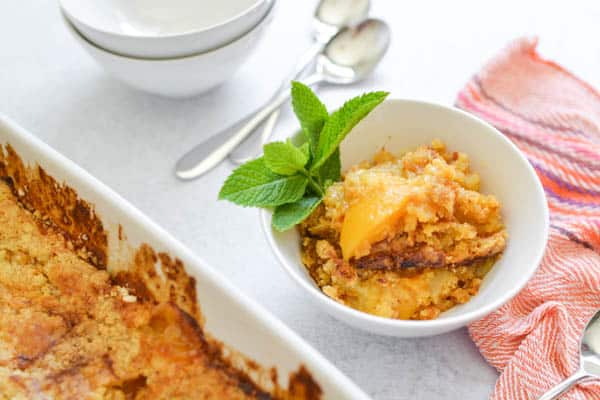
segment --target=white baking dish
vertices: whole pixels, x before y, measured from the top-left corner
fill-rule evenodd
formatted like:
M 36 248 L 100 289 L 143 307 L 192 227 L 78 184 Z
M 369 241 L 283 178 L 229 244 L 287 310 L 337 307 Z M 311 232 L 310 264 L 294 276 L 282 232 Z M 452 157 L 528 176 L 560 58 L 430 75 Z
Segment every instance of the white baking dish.
M 136 247 L 145 242 L 158 251 L 167 253 L 183 262 L 188 273 L 195 278 L 199 305 L 206 322 L 205 328 L 209 334 L 267 368 L 276 367 L 281 386 L 287 387 L 288 376 L 303 364 L 323 390 L 323 399 L 368 399 L 369 397 L 322 356 L 288 328 L 261 307 L 241 293 L 205 262 L 196 256 L 130 204 L 92 176 L 7 118 L 0 115 L 0 145 L 10 144 L 25 162 L 31 165 L 38 164 L 50 175 L 74 189 L 80 197 L 92 204 L 103 223 L 109 238 L 109 260 L 113 251 L 116 258 L 124 245 L 119 239 L 119 225 L 126 234 L 128 246 Z

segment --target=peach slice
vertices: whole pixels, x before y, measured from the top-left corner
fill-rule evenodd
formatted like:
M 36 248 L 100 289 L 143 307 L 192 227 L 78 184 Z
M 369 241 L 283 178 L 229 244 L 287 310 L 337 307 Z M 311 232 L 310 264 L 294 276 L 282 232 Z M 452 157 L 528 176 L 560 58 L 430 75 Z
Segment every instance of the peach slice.
M 392 232 L 397 222 L 403 215 L 412 191 L 410 187 L 401 183 L 391 182 L 387 186 L 371 191 L 347 209 L 342 227 L 340 239 L 340 244 L 344 259 L 348 260 L 353 257 L 367 255 L 371 244 L 383 239 L 388 232 Z

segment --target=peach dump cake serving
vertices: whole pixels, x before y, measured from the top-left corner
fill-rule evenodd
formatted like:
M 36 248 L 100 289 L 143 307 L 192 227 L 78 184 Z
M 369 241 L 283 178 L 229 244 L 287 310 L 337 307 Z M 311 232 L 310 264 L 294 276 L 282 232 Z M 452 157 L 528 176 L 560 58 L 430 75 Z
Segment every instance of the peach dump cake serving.
M 482 279 L 505 249 L 507 235 L 501 218 L 500 205 L 496 198 L 479 192 L 479 176 L 470 170 L 468 155 L 448 151 L 439 140 L 398 157 L 382 150 L 370 161 L 365 161 L 341 175 L 340 144 L 352 129 L 387 97 L 388 92 L 370 92 L 349 100 L 340 108 L 330 114 L 311 89 L 298 82 L 292 82 L 292 104 L 300 125 L 303 140 L 271 143 L 264 146 L 264 155 L 237 168 L 226 180 L 218 197 L 242 205 L 272 209 L 271 226 L 279 232 L 298 227 L 301 238 L 302 262 L 325 294 L 343 304 L 367 313 L 394 319 L 434 319 L 442 312 L 467 301 L 478 292 Z
M 504 250 L 507 238 L 500 212 L 500 205 L 495 196 L 480 194 L 480 177 L 470 170 L 467 154 L 447 151 L 443 143 L 435 141 L 429 146 L 422 146 L 399 157 L 382 150 L 370 161 L 363 162 L 347 171 L 343 179 L 328 188 L 322 202 L 299 227 L 302 240 L 302 261 L 321 290 L 336 301 L 361 311 L 388 318 L 422 320 L 435 318 L 442 312 L 458 304 L 464 303 L 476 294 L 483 278 Z

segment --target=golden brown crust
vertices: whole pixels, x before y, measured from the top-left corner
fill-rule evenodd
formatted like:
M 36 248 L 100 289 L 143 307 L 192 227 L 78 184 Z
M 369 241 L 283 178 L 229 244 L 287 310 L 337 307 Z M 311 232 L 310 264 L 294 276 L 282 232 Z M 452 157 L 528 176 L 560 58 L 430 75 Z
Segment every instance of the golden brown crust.
M 8 144 L 4 147 L 0 146 L 0 175 L 9 185 L 14 193 L 25 208 L 43 219 L 44 226 L 59 228 L 58 230 L 84 258 L 94 265 L 100 268 L 105 268 L 107 264 L 107 236 L 101 220 L 97 216 L 92 205 L 80 198 L 73 189 L 58 182 L 40 167 L 30 168 L 26 166 L 12 147 Z
M 441 312 L 466 301 L 478 291 L 481 280 L 505 248 L 507 236 L 501 218 L 499 202 L 492 196 L 479 193 L 479 176 L 470 171 L 468 158 L 465 154 L 446 151 L 442 142 L 436 141 L 430 146 L 422 146 L 397 158 L 384 150 L 376 155 L 373 162 L 363 162 L 351 168 L 340 182 L 334 184 L 328 190 L 322 204 L 300 225 L 299 230 L 302 240 L 302 260 L 313 278 L 327 295 L 344 304 L 369 313 L 390 318 L 409 319 L 435 319 Z M 353 252 L 349 255 L 345 252 L 349 249 Z
M 204 335 L 192 287 L 186 310 L 174 304 L 171 297 L 181 295 L 175 288 L 179 285 L 189 291 L 190 285 L 180 263 L 171 261 L 166 255 L 157 256 L 148 246 L 142 246 L 135 258 L 138 273 L 148 273 L 158 259 L 171 281 L 147 279 L 155 284 L 144 292 L 138 290 L 144 277 L 132 275 L 119 279 L 119 284 L 105 271 L 97 269 L 84 261 L 68 248 L 62 236 L 50 230 L 41 231 L 32 216 L 18 205 L 6 185 L 2 184 L 0 190 L 0 281 L 2 296 L 0 303 L 0 334 L 5 352 L 2 362 L 3 372 L 0 377 L 3 393 L 23 394 L 27 398 L 42 394 L 56 398 L 83 398 L 93 395 L 109 398 L 170 398 L 180 396 L 196 399 L 209 393 L 209 398 L 245 399 L 265 395 L 240 373 L 230 369 Z
M 290 390 L 284 390 L 277 385 L 277 374 L 239 355 L 245 361 L 235 363 L 226 355 L 233 352 L 225 346 L 204 333 L 203 321 L 197 301 L 195 280 L 186 273 L 182 262 L 145 245 L 136 250 L 129 264 L 115 269 L 108 265 L 107 235 L 100 220 L 89 204 L 79 198 L 73 190 L 58 183 L 40 168 L 26 168 L 11 147 L 3 151 L 0 146 L 0 399 L 36 398 L 69 399 L 101 398 L 106 399 L 256 399 L 320 399 L 320 391 L 308 372 L 302 369 L 290 378 Z M 274 380 L 262 390 L 249 375 L 260 375 L 265 371 Z M 126 237 L 119 227 L 119 239 Z M 253 366 L 254 371 L 237 367 Z M 39 208 L 50 214 L 38 213 Z

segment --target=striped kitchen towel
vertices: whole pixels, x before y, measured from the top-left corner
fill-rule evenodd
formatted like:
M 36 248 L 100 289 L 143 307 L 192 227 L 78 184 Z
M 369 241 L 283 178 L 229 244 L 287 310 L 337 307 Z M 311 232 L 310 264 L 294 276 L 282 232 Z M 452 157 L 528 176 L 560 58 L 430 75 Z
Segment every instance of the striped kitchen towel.
M 536 274 L 518 296 L 500 309 L 468 327 L 471 335 L 483 356 L 501 373 L 491 399 L 534 399 L 576 370 L 578 366 L 578 342 L 586 322 L 600 307 L 600 93 L 556 63 L 543 59 L 536 51 L 537 39 L 520 39 L 513 43 L 479 72 L 458 95 L 457 106 L 490 122 L 513 141 L 529 159 L 544 186 L 551 213 L 551 231 L 545 256 Z M 582 382 L 562 398 L 570 400 L 600 399 L 600 379 Z

